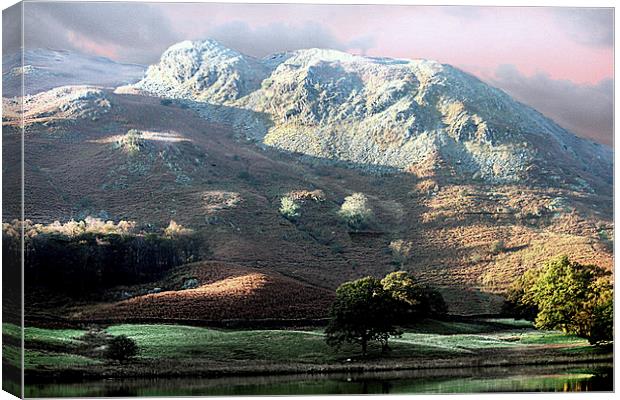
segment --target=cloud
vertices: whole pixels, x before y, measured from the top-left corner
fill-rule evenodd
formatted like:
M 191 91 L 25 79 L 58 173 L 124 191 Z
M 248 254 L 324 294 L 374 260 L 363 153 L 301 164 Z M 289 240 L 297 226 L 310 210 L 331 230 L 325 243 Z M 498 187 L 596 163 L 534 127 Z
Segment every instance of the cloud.
M 365 55 L 368 50 L 372 49 L 375 45 L 376 41 L 374 37 L 370 35 L 364 35 L 366 36 L 361 36 L 353 39 L 347 42 L 346 43 L 346 50 L 359 50 L 360 54 Z
M 59 49 L 68 49 L 114 57 L 120 61 L 144 63 L 155 61 L 166 47 L 181 39 L 172 29 L 164 15 L 158 10 L 145 4 L 133 3 L 52 3 L 25 3 L 24 11 L 25 27 L 25 43 L 28 48 L 45 47 Z
M 2 44 L 3 54 L 9 54 L 17 52 L 21 46 L 21 18 L 22 4 L 18 3 L 2 11 Z
M 559 24 L 566 30 L 573 40 L 580 44 L 601 47 L 612 47 L 614 42 L 614 13 L 613 8 L 555 8 L 553 11 Z
M 225 45 L 246 54 L 258 57 L 262 57 L 274 53 L 307 48 L 327 48 L 341 50 L 357 50 L 364 53 L 375 45 L 372 36 L 361 36 L 345 42 L 341 41 L 334 36 L 329 29 L 318 23 L 308 22 L 298 25 L 281 22 L 276 22 L 265 25 L 254 27 L 243 21 L 232 21 L 209 29 L 207 35 L 219 41 Z
M 560 125 L 576 134 L 611 146 L 613 142 L 613 101 L 613 79 L 603 79 L 596 85 L 576 84 L 568 80 L 559 80 L 551 79 L 546 73 L 538 73 L 530 76 L 522 75 L 514 65 L 502 65 L 495 70 L 495 75 L 488 79 L 494 85 L 503 89 L 518 100 L 531 106 L 551 118 Z

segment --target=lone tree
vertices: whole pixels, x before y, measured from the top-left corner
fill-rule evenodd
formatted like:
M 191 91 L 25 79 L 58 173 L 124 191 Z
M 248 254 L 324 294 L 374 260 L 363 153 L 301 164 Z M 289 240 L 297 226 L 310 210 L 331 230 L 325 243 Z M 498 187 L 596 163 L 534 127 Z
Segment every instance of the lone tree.
M 402 333 L 400 326 L 412 324 L 428 316 L 445 314 L 447 310 L 445 303 L 440 293 L 429 287 L 417 284 L 412 276 L 408 272 L 400 271 L 389 274 L 382 280 L 372 277 L 367 277 L 354 281 L 342 284 L 336 291 L 336 299 L 332 306 L 330 313 L 331 320 L 326 330 L 326 339 L 328 344 L 335 347 L 339 347 L 344 343 L 359 343 L 362 347 L 362 353 L 366 356 L 368 343 L 372 341 L 377 341 L 381 343 L 383 351 L 389 350 L 388 341 L 391 336 L 398 336 Z
M 328 344 L 335 347 L 339 347 L 344 343 L 359 343 L 362 348 L 362 353 L 366 356 L 368 343 L 375 340 L 380 341 L 386 350 L 389 336 L 399 334 L 398 329 L 393 325 L 394 321 L 393 313 L 395 308 L 392 297 L 383 287 L 380 280 L 372 277 L 366 277 L 355 281 L 342 284 L 336 291 L 336 299 L 330 311 L 331 320 L 326 330 L 326 339 Z
M 126 360 L 132 358 L 137 355 L 138 351 L 138 346 L 134 340 L 124 335 L 120 335 L 112 338 L 109 343 L 106 353 L 106 357 L 114 360 L 121 361 L 121 362 Z
M 528 271 L 523 277 L 514 284 L 508 300 L 512 310 L 520 311 L 527 316 L 535 315 L 534 320 L 535 326 L 540 329 L 556 329 L 588 339 L 591 344 L 600 345 L 613 341 L 613 286 L 610 281 L 608 272 L 599 267 L 572 262 L 565 256 L 561 256 L 546 263 L 541 268 Z
M 339 214 L 350 227 L 354 229 L 361 229 L 365 228 L 373 217 L 373 212 L 369 204 L 368 199 L 363 193 L 355 193 L 345 198 L 340 210 Z

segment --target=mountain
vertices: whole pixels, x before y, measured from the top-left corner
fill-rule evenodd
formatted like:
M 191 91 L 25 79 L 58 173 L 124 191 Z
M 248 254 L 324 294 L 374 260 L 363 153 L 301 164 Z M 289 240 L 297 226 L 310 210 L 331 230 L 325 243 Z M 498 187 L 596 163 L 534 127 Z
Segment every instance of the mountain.
M 287 299 L 299 292 L 309 308 L 319 305 L 343 282 L 369 275 L 379 277 L 397 269 L 411 271 L 420 282 L 439 286 L 452 314 L 488 314 L 499 312 L 505 288 L 525 271 L 563 253 L 573 260 L 612 269 L 614 231 L 610 149 L 576 138 L 543 116 L 465 73 L 433 62 L 365 58 L 327 50 L 304 50 L 256 60 L 211 42 L 187 42 L 171 47 L 135 86 L 110 89 L 99 83 L 58 87 L 20 99 L 3 98 L 3 223 L 24 216 L 35 224 L 52 224 L 91 216 L 113 221 L 132 221 L 150 231 L 168 226 L 171 220 L 200 234 L 204 263 L 180 267 L 177 275 L 131 287 L 120 287 L 84 308 L 67 310 L 35 291 L 26 302 L 30 313 L 67 316 L 71 312 L 89 312 L 102 318 L 112 311 L 184 316 L 211 312 L 209 308 L 185 308 L 191 298 L 206 306 L 244 290 L 264 304 L 278 292 Z M 365 231 L 356 231 L 343 221 L 339 212 L 347 196 L 363 192 L 374 217 Z M 293 199 L 300 209 L 292 221 L 281 213 L 282 198 Z M 500 164 L 497 175 L 476 175 L 475 162 Z M 180 281 L 205 276 L 197 290 L 180 293 Z M 511 162 L 524 171 L 510 175 L 499 168 Z M 223 274 L 206 279 L 216 262 Z M 130 291 L 135 297 L 119 301 L 115 294 Z M 149 296 L 154 287 L 171 293 Z M 420 157 L 413 165 L 399 162 Z M 239 275 L 223 276 L 228 269 Z M 443 107 L 458 101 L 462 106 Z
M 21 96 L 21 86 L 23 77 L 25 95 L 31 95 L 61 86 L 94 84 L 113 87 L 135 82 L 143 76 L 145 67 L 139 65 L 118 63 L 107 58 L 87 55 L 65 50 L 37 49 L 28 49 L 23 52 L 23 64 L 22 60 L 22 52 L 3 56 L 3 97 Z
M 149 67 L 144 78 L 133 87 L 158 96 L 187 100 L 211 121 L 230 124 L 239 132 L 279 149 L 324 159 L 345 161 L 370 170 L 394 169 L 415 171 L 420 164 L 428 164 L 431 169 L 440 169 L 437 159 L 450 166 L 459 177 L 482 180 L 489 183 L 522 183 L 561 186 L 587 191 L 611 189 L 613 153 L 610 148 L 575 136 L 532 108 L 516 101 L 507 94 L 454 67 L 427 60 L 411 60 L 357 56 L 334 50 L 311 49 L 275 54 L 259 60 L 227 48 L 213 40 L 176 43 L 163 53 L 159 63 Z

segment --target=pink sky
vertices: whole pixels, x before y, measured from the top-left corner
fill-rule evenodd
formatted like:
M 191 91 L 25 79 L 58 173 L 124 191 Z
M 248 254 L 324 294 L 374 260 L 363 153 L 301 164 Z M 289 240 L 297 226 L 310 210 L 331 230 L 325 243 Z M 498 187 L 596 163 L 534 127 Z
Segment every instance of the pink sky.
M 563 14 L 552 8 L 474 7 L 366 6 L 284 5 L 249 5 L 227 4 L 215 5 L 176 4 L 162 5 L 173 27 L 188 38 L 200 38 L 208 35 L 212 27 L 242 20 L 254 29 L 277 23 L 285 23 L 294 27 L 310 22 L 318 22 L 344 44 L 358 37 L 371 37 L 374 45 L 367 51 L 367 55 L 409 58 L 428 58 L 457 66 L 479 75 L 490 74 L 501 64 L 512 64 L 525 74 L 544 72 L 554 79 L 567 79 L 577 83 L 598 83 L 601 79 L 613 77 L 613 47 L 588 42 L 587 35 L 596 35 L 598 28 L 581 23 L 571 14 Z M 580 41 L 579 36 L 587 38 Z

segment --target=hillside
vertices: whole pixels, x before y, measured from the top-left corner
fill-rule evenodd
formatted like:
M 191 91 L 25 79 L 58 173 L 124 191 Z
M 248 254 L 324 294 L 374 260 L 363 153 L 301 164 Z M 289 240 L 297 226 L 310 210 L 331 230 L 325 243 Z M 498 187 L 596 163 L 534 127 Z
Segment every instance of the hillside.
M 198 320 L 196 321 L 287 319 L 309 320 L 326 317 L 328 309 L 335 296 L 332 291 L 315 287 L 275 273 L 228 264 L 203 262 L 174 269 L 166 279 L 147 285 L 123 288 L 120 294 L 131 298 L 109 304 L 94 306 L 74 313 L 69 317 L 81 320 L 101 320 L 119 322 L 133 321 Z M 149 291 L 145 288 L 158 288 L 157 293 L 140 294 Z
M 480 179 L 488 183 L 521 183 L 611 193 L 613 152 L 609 148 L 577 137 L 531 108 L 517 102 L 505 93 L 456 68 L 432 61 L 363 57 L 332 50 L 315 49 L 301 50 L 256 59 L 227 48 L 212 40 L 178 43 L 163 53 L 159 63 L 149 67 L 144 78 L 132 87 L 158 96 L 187 100 L 210 121 L 231 124 L 236 131 L 279 149 L 325 159 L 351 162 L 362 168 L 376 171 L 394 168 L 403 172 L 414 169 L 421 163 L 430 163 L 432 168 L 440 168 L 427 157 L 435 153 L 465 181 Z
M 168 226 L 170 219 L 202 233 L 209 260 L 230 263 L 267 275 L 279 274 L 313 286 L 333 290 L 344 281 L 368 275 L 382 276 L 398 268 L 412 271 L 421 281 L 438 285 L 446 297 L 452 313 L 469 314 L 496 312 L 502 300 L 494 295 L 526 269 L 551 256 L 566 252 L 580 261 L 612 268 L 613 204 L 610 194 L 567 188 L 544 187 L 514 183 L 491 183 L 473 180 L 466 181 L 437 153 L 432 153 L 411 172 L 389 171 L 378 173 L 357 168 L 349 164 L 326 164 L 323 159 L 286 153 L 271 147 L 261 147 L 239 135 L 231 126 L 214 124 L 180 102 L 167 102 L 155 97 L 117 93 L 101 88 L 76 88 L 51 91 L 32 98 L 33 117 L 27 121 L 24 149 L 26 159 L 25 216 L 40 224 L 92 215 L 106 219 L 135 221 L 140 225 Z M 5 220 L 18 218 L 19 191 L 10 190 L 12 182 L 18 184 L 19 156 L 20 132 L 11 118 L 3 122 L 3 167 L 6 171 L 3 199 L 6 207 Z M 358 191 L 366 194 L 376 217 L 368 232 L 354 232 L 336 215 L 345 197 Z M 294 197 L 300 206 L 300 217 L 293 223 L 278 213 L 282 196 Z M 123 139 L 131 128 L 141 132 L 134 152 L 127 151 Z M 404 258 L 394 253 L 399 246 L 411 249 Z M 85 90 L 95 97 L 63 95 Z M 505 244 L 498 253 L 490 247 L 500 239 Z M 53 95 L 61 104 L 44 100 Z M 211 286 L 204 289 L 214 294 L 218 287 Z M 98 104 L 104 98 L 109 106 Z

